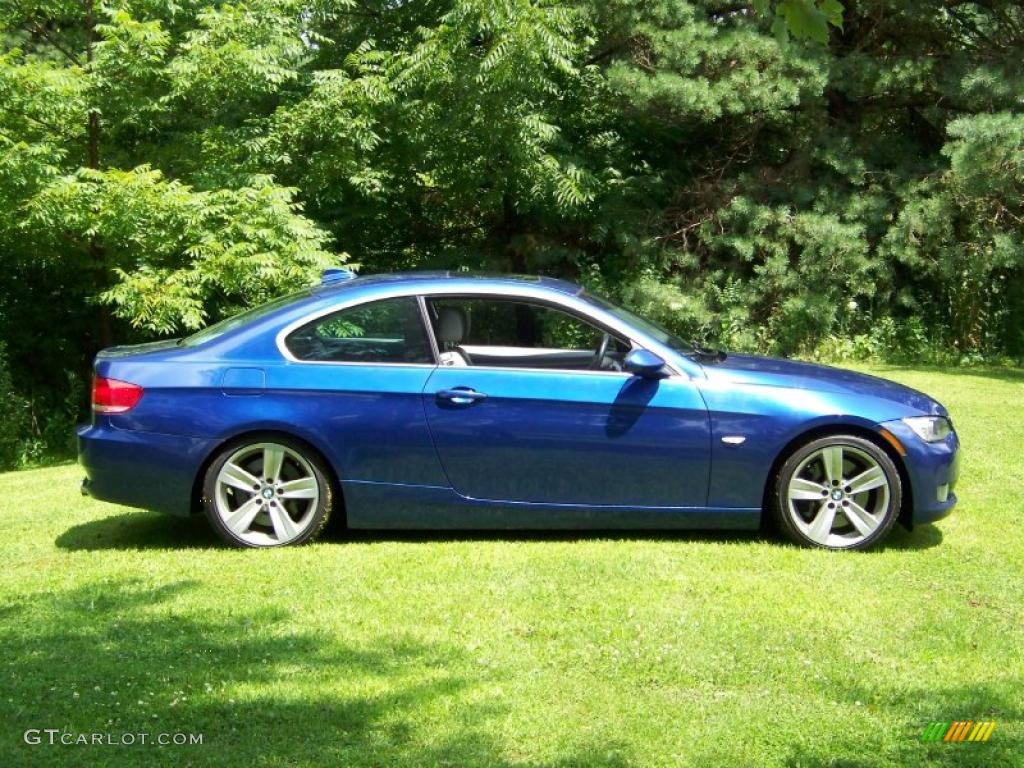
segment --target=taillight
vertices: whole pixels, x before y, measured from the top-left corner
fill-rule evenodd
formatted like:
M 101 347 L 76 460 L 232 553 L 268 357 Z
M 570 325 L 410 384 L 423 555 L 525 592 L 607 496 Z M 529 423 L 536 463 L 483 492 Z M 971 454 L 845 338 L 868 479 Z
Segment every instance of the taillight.
M 135 406 L 141 398 L 144 390 L 141 386 L 115 379 L 96 376 L 93 380 L 92 395 L 92 408 L 95 413 L 110 414 L 127 412 Z

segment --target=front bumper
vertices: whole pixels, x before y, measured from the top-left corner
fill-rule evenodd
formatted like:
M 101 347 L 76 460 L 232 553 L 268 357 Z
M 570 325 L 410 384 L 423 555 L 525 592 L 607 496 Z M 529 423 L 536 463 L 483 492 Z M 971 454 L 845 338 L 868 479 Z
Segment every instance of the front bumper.
M 958 437 L 954 431 L 944 440 L 934 443 L 927 443 L 901 421 L 891 421 L 881 425 L 898 439 L 905 449 L 904 464 L 911 484 L 912 507 L 909 522 L 913 525 L 929 523 L 945 517 L 950 514 L 957 501 L 954 491 L 959 475 L 960 459 L 960 446 Z
M 148 432 L 125 430 L 113 428 L 105 417 L 97 417 L 95 424 L 79 426 L 76 430 L 79 462 L 86 474 L 81 487 L 81 492 L 99 500 L 181 516 L 191 514 L 194 481 L 205 457 L 213 446 L 208 440 Z

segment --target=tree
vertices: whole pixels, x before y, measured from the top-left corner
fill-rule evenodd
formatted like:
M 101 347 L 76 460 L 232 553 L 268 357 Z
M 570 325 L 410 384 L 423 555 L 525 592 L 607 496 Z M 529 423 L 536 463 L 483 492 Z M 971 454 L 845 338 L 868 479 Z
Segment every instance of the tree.
M 804 354 L 888 351 L 972 358 L 1024 353 L 1020 332 L 1024 279 L 1020 243 L 1020 93 L 1024 86 L 1024 9 L 1011 1 L 873 0 L 842 5 L 834 0 L 420 0 L 261 0 L 156 2 L 152 0 L 0 0 L 0 283 L 0 337 L 7 339 L 12 387 L 25 397 L 37 437 L 84 378 L 94 351 L 108 343 L 181 333 L 312 279 L 323 266 L 349 260 L 366 271 L 429 267 L 512 270 L 569 276 L 649 313 L 682 334 L 740 349 Z
M 6 104 L 0 136 L 6 145 L 0 183 L 4 212 L 1 237 L 26 243 L 24 261 L 76 274 L 89 288 L 89 297 L 135 327 L 163 333 L 197 328 L 224 310 L 258 301 L 311 278 L 324 265 L 340 260 L 325 251 L 327 236 L 302 215 L 293 189 L 282 187 L 252 164 L 240 163 L 227 146 L 245 135 L 245 123 L 264 97 L 295 76 L 304 54 L 298 3 L 272 2 L 218 10 L 150 3 L 125 4 L 114 11 L 88 0 L 84 3 L 56 2 L 8 4 L 0 18 L 9 43 L 0 73 Z M 100 340 L 110 341 L 105 312 L 100 314 Z

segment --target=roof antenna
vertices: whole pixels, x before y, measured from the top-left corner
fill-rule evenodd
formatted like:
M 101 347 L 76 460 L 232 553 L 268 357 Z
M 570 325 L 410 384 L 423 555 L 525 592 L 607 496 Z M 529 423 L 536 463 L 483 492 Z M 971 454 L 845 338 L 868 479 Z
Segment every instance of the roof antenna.
M 325 285 L 353 279 L 357 277 L 356 273 L 346 268 L 337 267 L 324 269 L 321 275 L 321 285 Z

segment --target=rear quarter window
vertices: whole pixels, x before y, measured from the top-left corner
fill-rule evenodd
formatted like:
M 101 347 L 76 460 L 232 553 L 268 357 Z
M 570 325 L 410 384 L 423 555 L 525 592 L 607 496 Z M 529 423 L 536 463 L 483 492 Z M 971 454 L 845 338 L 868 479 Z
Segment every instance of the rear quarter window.
M 435 362 L 417 300 L 411 296 L 377 301 L 346 308 L 313 320 L 289 334 L 285 340 L 285 346 L 296 359 L 304 361 L 361 363 L 430 364 Z

